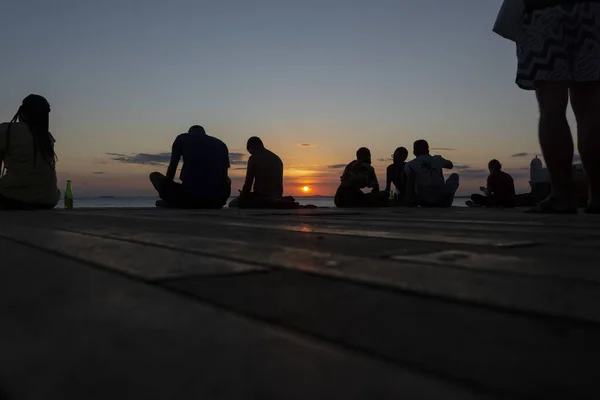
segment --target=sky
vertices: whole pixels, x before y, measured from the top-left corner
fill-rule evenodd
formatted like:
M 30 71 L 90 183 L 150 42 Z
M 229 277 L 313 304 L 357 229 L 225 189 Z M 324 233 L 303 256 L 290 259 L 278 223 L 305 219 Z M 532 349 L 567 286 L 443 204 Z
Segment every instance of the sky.
M 537 139 L 537 108 L 534 93 L 521 90 L 514 83 L 516 66 L 515 45 L 491 31 L 501 0 L 208 0 L 120 0 L 91 1 L 87 0 L 23 0 L 4 3 L 0 39 L 4 56 L 0 73 L 0 121 L 10 121 L 24 97 L 33 92 L 47 97 L 52 106 L 51 131 L 56 139 L 57 171 L 61 187 L 71 178 L 76 196 L 138 196 L 154 194 L 147 177 L 152 170 L 164 172 L 174 137 L 195 124 L 203 125 L 209 134 L 223 140 L 231 151 L 233 191 L 242 187 L 247 157 L 246 140 L 255 135 L 284 160 L 284 194 L 299 195 L 302 186 L 309 186 L 313 195 L 333 195 L 339 182 L 341 167 L 354 159 L 358 147 L 370 147 L 380 183 L 385 183 L 385 168 L 396 146 L 411 149 L 414 141 L 425 137 L 435 153 L 452 160 L 462 179 L 459 194 L 468 194 L 485 184 L 487 161 L 496 157 L 515 178 L 519 190 L 527 190 L 530 160 L 540 151 Z

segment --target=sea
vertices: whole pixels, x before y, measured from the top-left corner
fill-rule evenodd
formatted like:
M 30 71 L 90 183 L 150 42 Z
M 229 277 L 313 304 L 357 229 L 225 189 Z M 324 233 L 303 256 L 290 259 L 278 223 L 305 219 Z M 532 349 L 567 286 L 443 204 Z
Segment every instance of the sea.
M 83 197 L 74 199 L 74 208 L 138 208 L 155 207 L 155 202 L 159 199 L 156 197 L 120 197 L 105 196 L 101 197 Z M 314 205 L 318 207 L 335 207 L 333 197 L 320 197 L 296 197 L 295 199 L 302 205 Z M 469 198 L 465 197 L 456 197 L 452 206 L 465 206 L 465 201 Z M 62 200 L 61 202 L 58 207 L 62 206 Z

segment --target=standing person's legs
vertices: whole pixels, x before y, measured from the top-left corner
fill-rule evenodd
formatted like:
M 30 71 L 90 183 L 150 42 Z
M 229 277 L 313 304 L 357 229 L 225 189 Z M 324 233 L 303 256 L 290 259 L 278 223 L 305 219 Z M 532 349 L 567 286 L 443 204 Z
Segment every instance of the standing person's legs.
M 516 83 L 521 88 L 527 90 L 535 90 L 540 112 L 538 127 L 538 136 L 550 178 L 552 190 L 550 195 L 539 203 L 538 212 L 569 213 L 577 211 L 574 193 L 572 166 L 573 160 L 573 141 L 566 114 L 569 97 L 569 87 L 577 78 L 573 62 L 576 49 L 575 42 L 580 39 L 577 32 L 571 27 L 578 27 L 585 12 L 580 3 L 567 5 L 563 4 L 549 7 L 526 14 L 523 18 L 523 33 L 517 40 L 517 50 L 518 66 Z
M 555 211 L 567 211 L 575 209 L 573 176 L 572 171 L 572 163 L 574 151 L 573 141 L 566 115 L 568 100 L 568 85 L 564 83 L 540 82 L 536 88 L 536 96 L 538 101 L 540 114 L 538 128 L 539 140 L 549 174 L 551 185 L 551 195 L 540 203 L 540 208 Z
M 577 21 L 573 26 L 577 28 L 571 38 L 572 58 L 572 69 L 571 104 L 577 121 L 578 141 L 578 148 L 587 178 L 589 191 L 587 212 L 594 213 L 600 213 L 600 117 L 598 113 L 600 109 L 600 69 L 597 62 L 600 56 L 600 2 L 587 2 L 575 5 Z

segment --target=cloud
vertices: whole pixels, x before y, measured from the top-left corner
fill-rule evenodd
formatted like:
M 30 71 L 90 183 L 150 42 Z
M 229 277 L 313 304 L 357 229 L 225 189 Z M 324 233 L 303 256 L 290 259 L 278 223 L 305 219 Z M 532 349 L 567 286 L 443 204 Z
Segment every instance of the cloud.
M 517 158 L 529 156 L 534 156 L 534 154 L 530 153 L 522 152 L 524 153 L 517 153 L 512 155 L 511 157 L 513 158 Z
M 378 158 L 377 161 L 384 162 L 389 162 L 394 160 L 390 157 L 386 157 L 388 158 Z
M 119 153 L 105 153 L 110 156 L 111 156 L 111 160 L 116 161 L 123 163 L 155 166 L 167 164 L 169 163 L 171 155 L 172 154 L 164 152 L 162 153 L 157 153 L 153 154 L 145 153 L 135 153 L 131 155 L 126 155 Z
M 317 146 L 317 145 L 313 143 L 300 143 L 296 145 L 299 147 L 306 148 L 318 147 Z
M 432 148 L 429 150 L 438 151 L 454 151 L 457 149 L 453 148 Z
M 235 167 L 237 168 L 232 168 L 232 170 L 246 170 L 246 167 Z
M 453 169 L 460 171 L 464 171 L 471 170 L 472 167 L 469 165 L 454 165 L 454 167 Z
M 243 153 L 235 152 L 231 153 L 229 153 L 230 163 L 232 165 L 247 165 L 247 158 L 246 160 L 247 155 Z
M 165 165 L 170 163 L 171 153 L 165 152 L 160 153 L 133 153 L 129 155 L 118 153 L 106 153 L 112 161 L 115 161 L 123 163 L 156 166 Z M 234 153 L 229 153 L 231 164 L 234 165 L 247 165 L 246 155 L 243 153 Z M 102 160 L 101 160 L 95 162 L 105 164 L 106 162 Z
M 92 172 L 94 173 L 92 174 L 101 175 L 106 173 L 102 171 L 97 171 L 99 172 Z
M 345 168 L 347 164 L 335 164 L 333 165 L 328 165 L 327 168 L 332 169 L 340 169 Z

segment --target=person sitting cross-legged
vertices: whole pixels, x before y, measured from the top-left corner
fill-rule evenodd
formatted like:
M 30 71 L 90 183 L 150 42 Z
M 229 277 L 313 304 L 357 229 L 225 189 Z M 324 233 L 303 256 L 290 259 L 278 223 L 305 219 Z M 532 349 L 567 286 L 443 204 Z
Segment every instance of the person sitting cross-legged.
M 499 161 L 494 159 L 488 163 L 488 168 L 490 172 L 487 181 L 487 187 L 481 187 L 481 189 L 484 193 L 484 195 L 478 194 L 473 194 L 471 197 L 471 202 L 467 201 L 467 205 L 471 206 L 492 207 L 515 207 L 515 188 L 514 181 L 510 174 L 502 171 L 502 166 Z
M 207 135 L 203 127 L 196 125 L 191 127 L 187 133 L 178 135 L 173 144 L 171 158 L 166 175 L 156 172 L 150 173 L 150 180 L 161 198 L 156 205 L 160 207 L 175 208 L 198 208 L 219 209 L 224 206 L 231 193 L 231 181 L 228 176 L 228 170 L 230 166 L 228 148 L 221 140 Z M 181 158 L 183 158 L 183 165 L 180 176 L 181 183 L 174 182 L 178 165 Z
M 247 142 L 247 150 L 251 155 L 248 160 L 245 182 L 239 197 L 233 200 L 229 203 L 229 207 L 250 208 L 265 208 L 276 207 L 276 203 L 282 199 L 283 195 L 283 163 L 279 156 L 265 148 L 264 144 L 260 138 L 256 137 L 250 137 Z
M 374 169 L 371 164 L 371 154 L 369 149 L 363 147 L 359 149 L 356 154 L 356 159 L 346 166 L 340 179 L 341 183 L 335 194 L 334 203 L 339 208 L 366 207 L 379 207 L 388 205 L 388 193 L 380 191 L 379 184 Z M 371 193 L 364 193 L 360 190 L 364 188 L 371 188 Z
M 453 169 L 453 163 L 439 155 L 434 156 L 430 155 L 429 146 L 426 140 L 417 140 L 413 146 L 413 152 L 416 158 L 407 163 L 405 169 L 407 175 L 406 196 L 405 201 L 408 206 L 435 207 L 450 207 L 454 199 L 454 196 L 459 186 L 459 176 L 455 173 L 451 174 L 447 181 L 444 180 L 443 169 Z
M 392 163 L 387 167 L 386 174 L 386 186 L 384 191 L 389 195 L 392 190 L 391 185 L 393 182 L 396 192 L 393 196 L 394 200 L 399 203 L 403 203 L 406 193 L 406 175 L 405 170 L 406 160 L 408 156 L 408 150 L 404 147 L 398 147 L 394 152 L 392 156 Z

